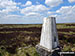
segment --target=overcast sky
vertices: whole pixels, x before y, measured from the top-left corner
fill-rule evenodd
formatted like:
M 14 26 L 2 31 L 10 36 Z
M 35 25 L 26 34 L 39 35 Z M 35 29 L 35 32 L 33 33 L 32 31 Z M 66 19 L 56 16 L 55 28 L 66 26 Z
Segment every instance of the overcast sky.
M 42 23 L 44 17 L 46 17 L 51 16 L 51 15 L 56 17 L 56 22 L 59 23 L 75 23 L 75 0 L 0 0 L 0 24 L 29 24 Z

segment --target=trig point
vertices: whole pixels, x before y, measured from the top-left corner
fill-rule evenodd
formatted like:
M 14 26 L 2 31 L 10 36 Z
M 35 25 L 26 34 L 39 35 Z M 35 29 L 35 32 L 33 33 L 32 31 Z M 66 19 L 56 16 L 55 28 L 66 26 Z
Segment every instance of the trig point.
M 56 18 L 54 17 L 47 17 L 49 18 L 44 18 L 44 20 L 42 28 L 41 36 L 40 43 L 36 46 L 37 50 L 37 51 L 40 55 L 41 56 L 58 56 L 57 51 L 59 51 L 60 50 L 59 45 L 58 36 L 56 26 Z

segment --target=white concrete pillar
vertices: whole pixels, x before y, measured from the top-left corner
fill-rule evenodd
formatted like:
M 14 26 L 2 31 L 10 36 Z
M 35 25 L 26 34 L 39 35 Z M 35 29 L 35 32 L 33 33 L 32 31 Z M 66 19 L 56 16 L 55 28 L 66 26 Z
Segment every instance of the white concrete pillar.
M 51 51 L 56 48 L 57 48 L 58 45 L 59 47 L 58 36 L 56 26 L 56 22 L 55 17 L 47 17 L 49 18 L 44 18 L 44 20 L 42 28 L 41 37 L 40 42 L 40 46 L 41 46 Z

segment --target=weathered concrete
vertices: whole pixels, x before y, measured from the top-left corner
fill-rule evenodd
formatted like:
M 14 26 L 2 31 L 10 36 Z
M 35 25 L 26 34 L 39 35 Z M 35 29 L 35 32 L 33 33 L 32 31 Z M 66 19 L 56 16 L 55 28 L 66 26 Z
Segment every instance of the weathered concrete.
M 58 37 L 57 31 L 56 28 L 56 24 L 55 17 L 47 17 L 49 18 L 44 18 L 44 23 L 43 23 L 41 36 L 40 45 L 50 50 L 52 50 L 57 47 L 59 46 Z
M 59 55 L 57 53 L 59 50 L 60 52 L 59 44 L 57 31 L 56 26 L 56 22 L 55 17 L 47 17 L 49 18 L 44 18 L 44 22 L 43 23 L 41 35 L 40 44 L 36 46 L 37 51 L 40 55 L 41 56 L 54 56 L 53 52 L 54 53 L 58 55 L 54 55 L 57 56 Z
M 50 51 L 47 49 L 39 45 L 36 45 L 37 52 L 38 52 L 40 56 L 59 56 L 61 55 L 57 52 L 60 52 L 60 49 L 59 48 L 53 49 L 55 50 Z

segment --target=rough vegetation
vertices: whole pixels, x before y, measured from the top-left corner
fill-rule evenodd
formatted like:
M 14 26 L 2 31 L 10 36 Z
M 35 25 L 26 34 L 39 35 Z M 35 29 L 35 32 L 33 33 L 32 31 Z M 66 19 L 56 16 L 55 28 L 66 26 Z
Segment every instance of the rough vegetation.
M 24 24 L 26 25 L 22 24 L 17 25 L 15 24 L 8 24 L 10 25 L 5 24 L 1 24 L 0 27 L 0 56 L 39 56 L 36 51 L 35 46 L 36 45 L 39 43 L 40 39 L 42 25 L 40 24 Z M 59 37 L 60 46 L 63 47 L 62 50 L 63 51 L 75 51 L 75 24 L 57 24 L 58 35 Z

